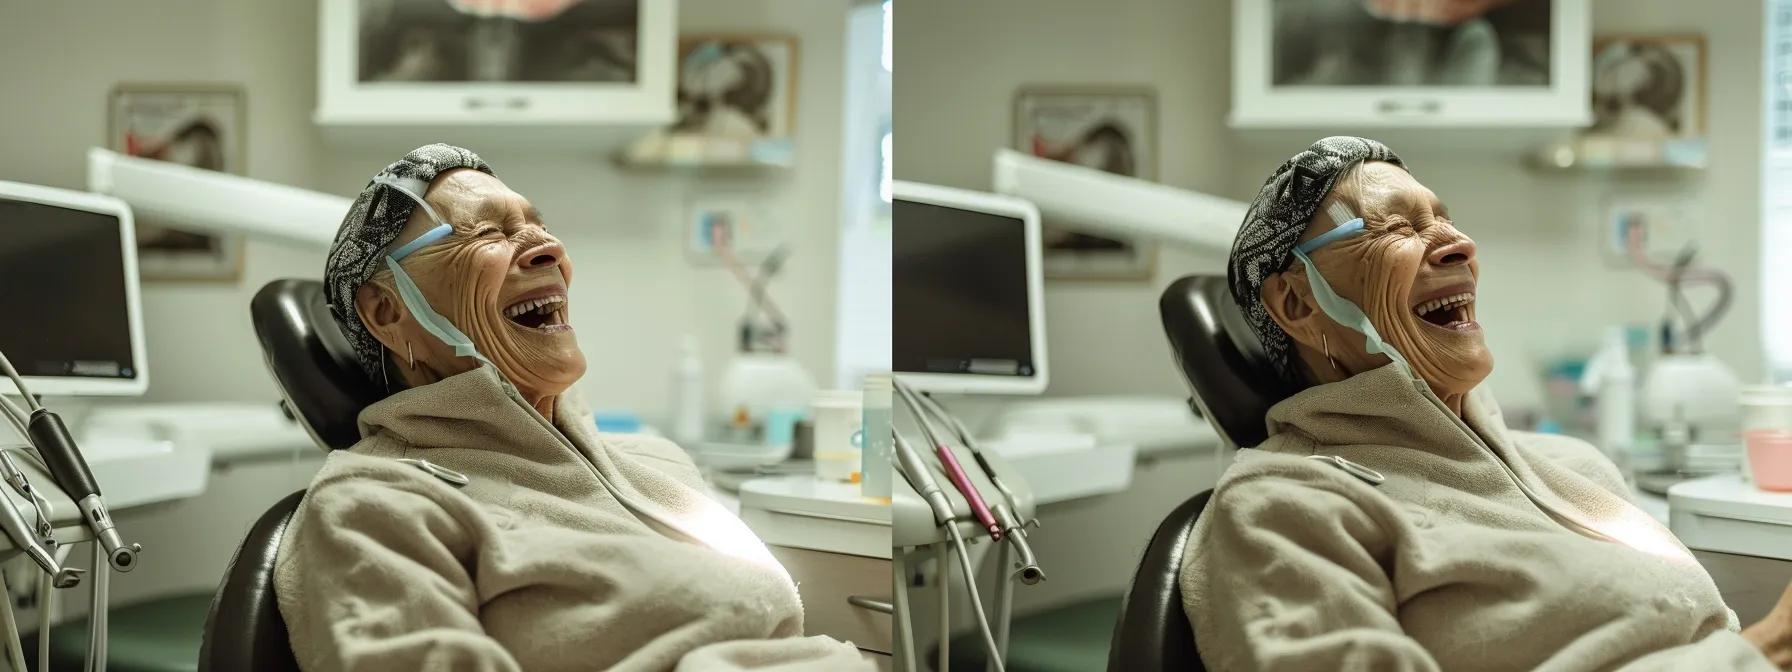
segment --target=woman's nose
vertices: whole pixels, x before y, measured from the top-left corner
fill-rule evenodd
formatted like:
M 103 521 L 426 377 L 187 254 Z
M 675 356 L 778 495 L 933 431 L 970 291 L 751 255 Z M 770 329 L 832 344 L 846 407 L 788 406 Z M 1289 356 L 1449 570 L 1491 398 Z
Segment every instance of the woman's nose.
M 565 256 L 565 249 L 559 241 L 549 239 L 525 250 L 523 254 L 519 256 L 518 263 L 519 268 L 523 270 L 532 270 L 557 266 L 561 263 Z
M 1457 235 L 1452 238 L 1432 248 L 1428 255 L 1428 262 L 1433 265 L 1442 266 L 1451 266 L 1465 264 L 1473 260 L 1476 252 L 1476 246 L 1472 239 L 1461 235 Z

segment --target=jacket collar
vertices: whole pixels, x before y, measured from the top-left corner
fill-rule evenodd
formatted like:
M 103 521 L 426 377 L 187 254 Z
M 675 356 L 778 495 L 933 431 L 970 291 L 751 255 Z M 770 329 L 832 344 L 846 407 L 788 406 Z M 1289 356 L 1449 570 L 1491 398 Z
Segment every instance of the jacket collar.
M 403 390 L 366 407 L 357 420 L 363 437 L 386 432 L 410 444 L 435 447 L 495 450 L 542 462 L 555 462 L 573 458 L 536 410 L 523 402 L 513 386 L 500 378 L 488 364 L 427 385 Z M 588 438 L 585 433 L 564 431 L 592 420 L 589 414 L 571 387 L 556 399 L 554 427 L 567 435 Z
M 1471 391 L 1464 400 L 1462 417 L 1457 419 L 1423 382 L 1410 377 L 1396 364 L 1390 363 L 1337 382 L 1309 387 L 1272 406 L 1266 415 L 1269 436 L 1295 431 L 1326 445 L 1408 446 L 1459 459 L 1473 459 L 1487 454 L 1476 439 L 1506 463 L 1520 462 L 1498 405 L 1483 386 Z

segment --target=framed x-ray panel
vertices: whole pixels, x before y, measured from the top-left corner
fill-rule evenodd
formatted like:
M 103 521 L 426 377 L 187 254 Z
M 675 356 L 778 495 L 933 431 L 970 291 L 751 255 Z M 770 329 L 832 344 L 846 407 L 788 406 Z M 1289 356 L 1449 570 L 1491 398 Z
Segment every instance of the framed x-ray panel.
M 1234 18 L 1234 97 L 1230 123 L 1235 127 L 1579 127 L 1589 124 L 1590 0 L 1236 0 Z

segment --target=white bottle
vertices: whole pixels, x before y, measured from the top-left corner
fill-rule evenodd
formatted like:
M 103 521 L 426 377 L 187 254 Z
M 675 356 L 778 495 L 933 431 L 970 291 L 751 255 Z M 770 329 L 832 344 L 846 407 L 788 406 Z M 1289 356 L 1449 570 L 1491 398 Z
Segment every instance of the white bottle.
M 674 371 L 672 408 L 669 430 L 674 441 L 689 449 L 704 438 L 704 376 L 702 362 L 698 354 L 698 345 L 694 336 L 686 335 L 682 345 L 680 358 Z
M 1631 363 L 1625 330 L 1619 326 L 1608 330 L 1603 347 L 1590 361 L 1582 381 L 1583 392 L 1594 394 L 1597 400 L 1597 437 L 1600 449 L 1610 458 L 1621 465 L 1626 461 L 1634 444 L 1637 424 L 1636 373 Z

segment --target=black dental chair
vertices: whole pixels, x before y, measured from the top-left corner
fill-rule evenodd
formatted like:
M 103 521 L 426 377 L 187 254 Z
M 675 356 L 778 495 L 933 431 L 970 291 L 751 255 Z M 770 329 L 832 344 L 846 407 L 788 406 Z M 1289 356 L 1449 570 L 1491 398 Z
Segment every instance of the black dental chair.
M 1225 275 L 1190 275 L 1173 282 L 1160 297 L 1160 315 L 1178 365 L 1192 392 L 1191 408 L 1210 421 L 1222 439 L 1221 450 L 1260 444 L 1266 437 L 1264 417 L 1269 407 L 1290 394 L 1276 379 L 1258 340 L 1231 298 Z M 1121 609 L 1110 647 L 1109 672 L 1160 670 L 1204 670 L 1177 584 L 1183 557 L 1192 529 L 1211 496 L 1212 490 L 1199 493 L 1174 509 L 1158 527 L 1147 547 Z
M 360 410 L 377 399 L 378 392 L 364 377 L 352 349 L 329 313 L 322 283 L 314 280 L 284 279 L 271 282 L 252 299 L 250 314 L 268 366 L 283 392 L 285 409 L 322 445 L 332 450 L 350 447 L 359 437 L 356 419 Z M 282 535 L 304 492 L 299 490 L 278 502 L 255 523 L 232 559 L 206 619 L 198 669 L 223 671 L 294 672 L 298 669 L 276 601 L 272 579 L 275 557 Z

